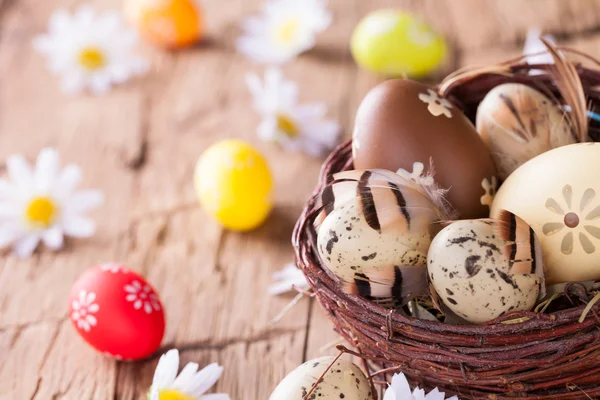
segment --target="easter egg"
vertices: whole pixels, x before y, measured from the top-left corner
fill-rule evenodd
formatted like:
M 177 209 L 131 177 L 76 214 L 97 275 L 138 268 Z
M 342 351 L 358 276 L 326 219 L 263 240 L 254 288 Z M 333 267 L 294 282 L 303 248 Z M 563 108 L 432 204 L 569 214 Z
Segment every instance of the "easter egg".
M 228 229 L 240 231 L 246 231 L 256 228 L 264 222 L 272 207 L 272 197 L 273 183 L 270 171 L 266 161 L 260 153 L 247 143 L 237 140 L 226 140 L 213 145 L 203 153 L 197 163 L 195 171 L 195 188 L 200 203 L 206 211 Z
M 203 10 L 199 7 L 199 2 L 194 0 L 125 0 L 125 14 L 129 20 L 146 40 L 160 47 L 173 48 L 179 48 L 191 45 L 202 39 L 204 32 Z
M 443 212 L 427 194 L 424 188 L 407 178 L 385 170 L 355 170 L 336 174 L 331 184 L 321 192 L 322 211 L 317 220 L 318 227 L 317 247 L 322 263 L 341 281 L 344 292 L 359 295 L 389 308 L 396 308 L 425 293 L 427 288 L 426 267 L 426 256 L 433 232 L 439 229 L 435 223 L 444 219 Z
M 510 175 L 500 188 L 492 205 L 491 216 L 497 215 L 502 209 L 510 210 L 531 225 L 541 242 L 546 268 L 546 279 L 549 284 L 600 279 L 600 181 L 596 173 L 600 168 L 600 143 L 581 143 L 561 147 L 542 154 L 525 163 Z
M 70 292 L 68 313 L 71 321 L 78 334 L 97 351 L 120 360 L 136 360 L 150 357 L 159 347 L 165 331 L 165 318 L 162 303 L 154 288 L 140 275 L 119 264 L 104 264 L 88 270 L 77 279 Z
M 564 112 L 559 108 L 557 104 L 538 91 L 526 85 L 515 83 L 508 83 L 496 87 L 488 93 L 478 107 L 476 122 L 477 130 L 490 151 L 498 171 L 499 178 L 505 179 L 516 169 L 525 162 L 534 157 L 551 149 L 570 144 L 576 143 L 577 139 L 571 130 Z
M 364 374 L 357 366 L 350 362 L 339 358 L 331 367 L 311 395 L 310 399 L 329 400 L 351 399 L 360 400 L 373 400 L 369 382 Z M 303 400 L 322 374 L 326 371 L 335 358 L 328 356 L 307 361 L 295 369 L 283 379 L 270 396 L 269 400 Z
M 447 199 L 461 218 L 476 218 L 488 216 L 496 171 L 491 155 L 470 121 L 458 108 L 431 88 L 423 84 L 408 80 L 389 80 L 377 86 L 369 92 L 358 109 L 353 136 L 353 156 L 355 169 L 387 169 L 420 179 L 418 175 L 431 176 L 441 188 L 448 189 Z M 426 171 L 414 169 L 417 165 Z
M 360 67 L 390 76 L 402 77 L 400 76 L 419 77 L 429 74 L 438 68 L 446 57 L 447 47 L 445 40 L 415 16 L 405 12 L 390 9 L 375 11 L 363 18 L 355 29 L 351 39 L 351 50 L 355 60 Z
M 440 298 L 447 307 L 459 316 L 472 323 L 484 323 L 512 311 L 532 310 L 544 286 L 543 263 L 539 241 L 531 228 L 524 221 L 510 213 L 504 212 L 500 220 L 465 220 L 452 223 L 441 231 L 432 241 L 428 255 L 428 270 L 431 284 Z

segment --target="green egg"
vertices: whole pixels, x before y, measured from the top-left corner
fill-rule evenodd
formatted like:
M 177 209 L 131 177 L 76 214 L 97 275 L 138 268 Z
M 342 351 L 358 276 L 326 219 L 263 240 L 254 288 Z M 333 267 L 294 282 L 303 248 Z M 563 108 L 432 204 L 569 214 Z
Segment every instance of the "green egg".
M 447 45 L 443 37 L 439 35 L 429 26 L 420 21 L 415 15 L 397 10 L 379 10 L 369 14 L 363 18 L 354 31 L 351 40 L 351 50 L 357 64 L 366 69 L 389 76 L 398 77 L 402 76 L 415 77 L 425 76 L 433 72 L 444 62 L 447 52 Z

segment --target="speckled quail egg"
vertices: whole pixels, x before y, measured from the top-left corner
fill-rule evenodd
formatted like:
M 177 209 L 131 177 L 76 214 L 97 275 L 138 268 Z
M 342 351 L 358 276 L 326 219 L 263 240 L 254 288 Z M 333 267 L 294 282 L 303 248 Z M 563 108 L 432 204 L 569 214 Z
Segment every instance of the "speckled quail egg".
M 363 373 L 357 366 L 350 362 L 339 358 L 331 367 L 311 395 L 310 399 L 327 400 L 372 400 L 371 388 L 367 379 Z M 335 358 L 328 356 L 310 360 L 295 369 L 282 380 L 271 395 L 269 400 L 303 400 L 321 375 L 325 372 Z
M 511 311 L 531 310 L 544 289 L 543 266 L 540 243 L 530 226 L 513 214 L 505 211 L 495 220 L 464 220 L 453 223 L 445 228 L 433 239 L 428 254 L 428 271 L 431 283 L 440 298 L 449 309 L 469 322 L 484 323 Z
M 431 240 L 435 222 L 442 218 L 442 213 L 431 198 L 415 183 L 397 174 L 382 170 L 356 170 L 336 175 L 335 180 L 322 194 L 325 214 L 318 228 L 317 248 L 323 264 L 342 282 L 342 288 L 348 293 L 361 295 L 371 300 L 381 301 L 382 305 L 394 308 L 425 292 L 427 288 L 426 275 L 426 256 Z

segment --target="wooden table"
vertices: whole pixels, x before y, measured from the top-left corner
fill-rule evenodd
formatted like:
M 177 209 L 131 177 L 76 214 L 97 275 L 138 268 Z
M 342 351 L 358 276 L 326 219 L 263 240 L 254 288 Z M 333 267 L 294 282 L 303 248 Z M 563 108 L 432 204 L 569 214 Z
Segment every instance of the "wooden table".
M 337 337 L 317 304 L 306 298 L 273 327 L 268 322 L 290 301 L 291 296 L 272 298 L 265 293 L 272 274 L 293 258 L 290 237 L 293 224 L 314 185 L 321 161 L 285 152 L 257 140 L 255 130 L 259 118 L 250 110 L 250 97 L 244 82 L 244 73 L 261 70 L 236 53 L 234 45 L 242 18 L 258 9 L 259 0 L 206 0 L 209 39 L 198 47 L 176 54 L 145 48 L 154 68 L 148 75 L 100 97 L 86 96 L 69 97 L 60 93 L 57 80 L 48 74 L 41 57 L 32 51 L 31 38 L 46 29 L 49 15 L 55 7 L 76 7 L 75 1 L 0 0 L 0 161 L 18 151 L 33 159 L 42 147 L 53 146 L 60 150 L 63 162 L 76 162 L 84 168 L 84 185 L 104 190 L 108 202 L 94 215 L 99 223 L 99 234 L 88 240 L 70 241 L 64 251 L 55 254 L 43 249 L 24 261 L 6 252 L 0 257 L 0 398 L 13 400 L 34 399 L 144 399 L 158 358 L 136 363 L 119 363 L 95 353 L 78 337 L 66 316 L 67 298 L 72 283 L 88 267 L 104 261 L 122 261 L 146 276 L 158 289 L 166 306 L 168 326 L 163 348 L 180 348 L 184 362 L 194 361 L 204 365 L 215 360 L 225 366 L 225 373 L 216 389 L 238 400 L 266 399 L 280 379 L 304 360 L 337 351 L 321 349 Z M 467 64 L 500 61 L 519 54 L 527 28 L 537 26 L 556 35 L 560 42 L 600 56 L 600 1 L 586 0 L 412 0 L 331 0 L 335 24 L 319 37 L 317 48 L 285 67 L 286 75 L 300 83 L 302 100 L 326 100 L 331 113 L 350 133 L 355 110 L 366 92 L 379 78 L 356 68 L 348 51 L 348 37 L 360 17 L 372 9 L 387 6 L 403 7 L 420 13 L 448 37 L 454 48 L 448 71 Z M 209 144 L 229 136 L 251 141 L 263 151 L 273 168 L 277 185 L 275 210 L 266 225 L 251 234 L 240 234 L 224 231 L 198 208 L 191 181 L 195 160 Z M 119 0 L 98 0 L 91 2 L 100 9 L 120 8 Z

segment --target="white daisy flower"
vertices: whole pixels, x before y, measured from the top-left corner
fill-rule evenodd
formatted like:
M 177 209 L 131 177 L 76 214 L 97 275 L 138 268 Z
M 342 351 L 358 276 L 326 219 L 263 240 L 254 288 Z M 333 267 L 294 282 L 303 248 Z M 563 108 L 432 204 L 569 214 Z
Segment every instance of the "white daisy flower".
M 416 387 L 412 393 L 409 384 L 403 373 L 393 375 L 391 384 L 386 391 L 383 400 L 446 400 L 445 393 L 440 391 L 436 388 L 427 394 L 422 388 Z M 449 400 L 459 400 L 456 396 L 446 399 Z
M 263 117 L 257 131 L 261 140 L 277 142 L 288 151 L 303 151 L 312 156 L 322 156 L 337 144 L 341 132 L 340 125 L 335 121 L 325 119 L 327 108 L 325 104 L 318 102 L 306 104 L 298 104 L 298 89 L 295 83 L 284 79 L 282 72 L 276 68 L 268 68 L 265 73 L 264 83 L 257 74 L 248 74 L 246 78 L 248 86 L 253 97 L 253 108 Z
M 76 93 L 87 89 L 96 94 L 108 92 L 113 84 L 125 83 L 131 76 L 147 72 L 148 63 L 133 53 L 133 48 L 138 42 L 138 35 L 124 25 L 119 12 L 106 12 L 99 15 L 90 7 L 82 6 L 72 15 L 62 9 L 55 11 L 49 20 L 49 33 L 35 37 L 34 44 L 35 49 L 47 57 L 48 68 L 54 73 L 62 77 L 62 89 L 68 93 Z
M 309 288 L 309 285 L 304 274 L 300 269 L 296 267 L 295 263 L 287 263 L 283 269 L 273 274 L 274 283 L 269 286 L 268 291 L 270 295 L 279 295 L 298 289 L 305 290 Z
M 149 395 L 149 400 L 231 400 L 227 394 L 203 394 L 207 391 L 217 382 L 223 372 L 223 368 L 217 364 L 213 363 L 198 371 L 198 364 L 189 362 L 177 377 L 179 366 L 179 355 L 178 350 L 174 349 L 162 355 L 156 368 L 152 384 Z
M 244 34 L 237 41 L 237 50 L 257 63 L 268 64 L 281 64 L 291 60 L 301 53 L 314 47 L 316 34 L 328 28 L 332 20 L 331 14 L 327 8 L 327 0 L 271 0 L 264 5 L 261 16 L 250 17 L 243 22 L 242 27 Z
M 62 248 L 64 235 L 81 238 L 93 236 L 95 229 L 95 223 L 84 215 L 88 211 L 101 205 L 103 201 L 102 192 L 95 190 L 75 191 L 81 179 L 81 169 L 75 165 L 69 165 L 61 171 L 58 151 L 47 147 L 40 152 L 34 170 L 21 154 L 8 157 L 7 166 L 9 180 L 0 178 L 0 249 L 14 243 L 14 251 L 20 258 L 31 255 L 41 240 L 49 249 L 56 250 Z

